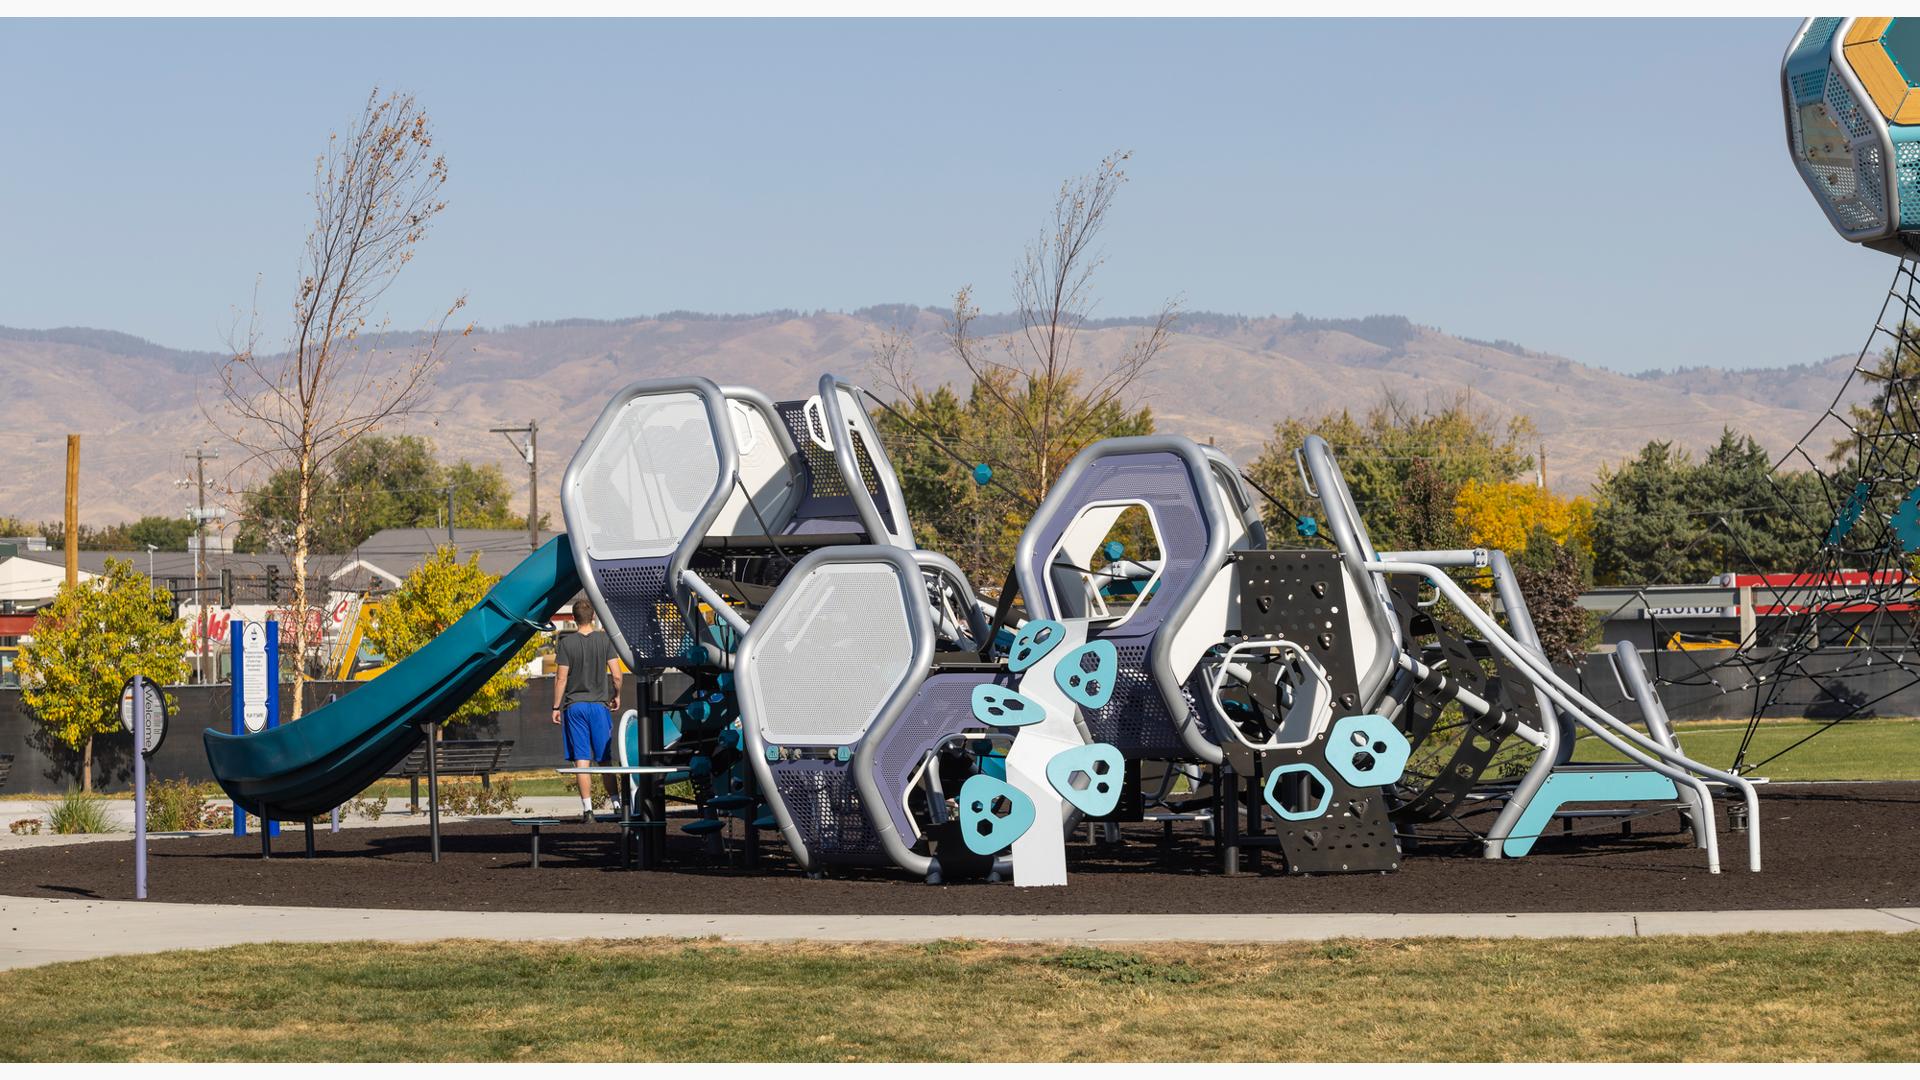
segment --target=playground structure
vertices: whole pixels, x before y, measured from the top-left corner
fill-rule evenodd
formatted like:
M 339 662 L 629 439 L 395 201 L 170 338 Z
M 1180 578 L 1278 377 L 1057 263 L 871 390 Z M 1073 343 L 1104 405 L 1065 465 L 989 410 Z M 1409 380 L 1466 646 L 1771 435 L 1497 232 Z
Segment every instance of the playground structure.
M 627 664 L 648 685 L 647 710 L 622 718 L 619 755 L 680 766 L 702 811 L 690 831 L 777 832 L 809 874 L 859 864 L 891 865 L 933 881 L 1010 875 L 1023 886 L 1066 881 L 1065 837 L 1085 822 L 1184 821 L 1217 846 L 1225 873 L 1272 849 L 1290 873 L 1393 871 L 1405 850 L 1469 808 L 1499 807 L 1478 845 L 1486 859 L 1526 857 L 1553 823 L 1674 811 L 1718 873 L 1717 798 L 1742 809 L 1749 870 L 1761 869 L 1760 814 L 1747 748 L 1763 715 L 1799 714 L 1833 694 L 1842 668 L 1807 663 L 1833 639 L 1865 642 L 1853 663 L 1919 678 L 1910 630 L 1890 642 L 1874 631 L 1913 599 L 1910 566 L 1920 547 L 1920 409 L 1912 360 L 1920 351 L 1920 20 L 1879 17 L 1808 18 L 1790 41 L 1780 72 L 1787 140 L 1796 168 L 1841 237 L 1901 258 L 1877 324 L 1826 415 L 1784 458 L 1818 474 L 1825 495 L 1818 552 L 1780 601 L 1790 616 L 1784 646 L 1689 662 L 1686 674 L 1653 679 L 1631 644 L 1616 647 L 1610 665 L 1638 726 L 1598 705 L 1547 662 L 1507 557 L 1497 550 L 1376 552 L 1330 446 L 1311 436 L 1297 452 L 1306 491 L 1320 502 L 1328 547 L 1270 548 L 1246 480 L 1223 454 L 1174 435 L 1111 439 L 1088 446 L 1063 471 L 1021 535 L 1006 588 L 986 603 L 950 558 L 917 548 L 901 486 L 856 386 L 828 374 L 809 399 L 777 403 L 756 391 L 688 377 L 630 384 L 607 405 L 568 468 L 561 493 L 568 533 L 543 547 L 446 633 L 357 692 L 295 723 L 249 736 L 205 735 L 213 770 L 241 808 L 295 816 L 327 811 L 382 774 L 584 587 Z M 1669 725 L 1656 687 L 1684 680 L 1760 691 L 1740 751 L 1725 771 L 1687 757 Z M 1489 580 L 1498 608 L 1482 607 L 1453 574 Z M 1608 746 L 1620 762 L 1574 761 L 1581 739 Z M 1855 378 L 1875 388 L 1872 408 L 1847 404 Z M 1822 587 L 1844 573 L 1867 583 L 1836 598 Z M 1828 721 L 1827 728 L 1872 708 L 1862 700 Z M 1852 444 L 1841 467 L 1824 466 L 1838 444 Z
M 1749 781 L 1686 757 L 1630 647 L 1614 654 L 1622 689 L 1640 708 L 1640 728 L 1614 717 L 1556 674 L 1543 655 L 1506 557 L 1497 551 L 1375 552 L 1329 446 L 1311 437 L 1298 453 L 1303 477 L 1321 503 L 1331 548 L 1270 549 L 1249 486 L 1225 454 L 1175 435 L 1100 440 L 1070 461 L 1019 538 L 1009 592 L 986 603 L 950 558 L 916 547 L 903 492 L 857 386 L 827 374 L 813 397 L 789 403 L 696 377 L 639 381 L 616 393 L 586 436 L 561 484 L 568 533 L 539 550 L 445 634 L 357 692 L 292 724 L 247 736 L 205 735 L 215 774 L 242 808 L 289 818 L 323 812 L 351 797 L 418 742 L 422 723 L 450 712 L 582 588 L 593 599 L 622 658 L 647 685 L 649 708 L 623 718 L 617 753 L 682 768 L 703 814 L 688 830 L 777 834 L 811 875 L 850 865 L 890 865 L 932 881 L 1009 877 L 1022 886 L 1066 883 L 1065 839 L 1085 822 L 1182 822 L 1215 846 L 1229 874 L 1270 849 L 1290 873 L 1392 871 L 1409 841 L 1471 801 L 1502 806 L 1481 847 L 1486 858 L 1523 857 L 1552 822 L 1677 811 L 1717 872 L 1716 793 L 1731 793 L 1748 807 L 1748 867 L 1761 866 L 1756 791 Z M 1506 622 L 1489 615 L 1448 573 L 1465 568 L 1490 575 Z M 1626 762 L 1581 765 L 1570 754 L 1580 732 L 1611 746 Z M 1518 746 L 1533 756 L 1517 778 L 1493 775 Z M 1140 540 L 1138 558 L 1116 536 Z

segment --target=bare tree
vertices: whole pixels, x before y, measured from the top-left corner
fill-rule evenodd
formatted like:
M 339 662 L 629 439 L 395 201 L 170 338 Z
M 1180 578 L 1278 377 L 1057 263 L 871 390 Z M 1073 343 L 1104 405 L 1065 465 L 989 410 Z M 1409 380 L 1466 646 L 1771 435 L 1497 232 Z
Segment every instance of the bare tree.
M 423 335 L 390 336 L 379 304 L 446 203 L 439 196 L 448 174 L 445 158 L 434 152 L 430 121 L 411 96 L 374 90 L 346 135 L 333 134 L 315 164 L 313 228 L 306 242 L 285 351 L 262 355 L 258 308 L 219 374 L 225 415 L 207 414 L 210 421 L 249 453 L 243 467 L 289 470 L 296 480 L 294 525 L 287 551 L 292 565 L 293 646 L 297 657 L 292 716 L 302 715 L 306 663 L 317 628 L 310 616 L 308 563 L 316 514 L 315 486 L 326 465 L 361 436 L 424 408 L 447 345 L 449 320 L 466 304 L 462 294 Z
M 1127 180 L 1123 168 L 1131 152 L 1117 152 L 1104 159 L 1095 172 L 1062 183 L 1048 224 L 1028 247 L 1013 276 L 1018 331 L 984 340 L 971 329 L 979 314 L 970 286 L 958 290 L 947 326 L 948 343 L 986 396 L 998 408 L 1023 451 L 1013 463 L 1015 483 L 1036 502 L 1045 496 L 1057 471 L 1086 444 L 1105 435 L 1104 426 L 1123 410 L 1132 391 L 1168 341 L 1178 314 L 1178 300 L 1165 301 L 1147 330 L 1129 343 L 1117 361 L 1101 370 L 1087 367 L 1076 353 L 1077 338 L 1095 308 L 1090 289 L 1093 275 L 1106 259 L 1095 247 L 1118 189 Z

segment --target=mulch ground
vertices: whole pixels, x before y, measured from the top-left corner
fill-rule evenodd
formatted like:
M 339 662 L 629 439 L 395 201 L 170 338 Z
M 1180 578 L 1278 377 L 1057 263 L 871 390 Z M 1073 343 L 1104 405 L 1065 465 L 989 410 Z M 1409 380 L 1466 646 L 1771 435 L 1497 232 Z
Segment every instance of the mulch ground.
M 1157 826 L 1129 827 L 1121 845 L 1069 846 L 1070 883 L 1066 888 L 1026 889 L 982 882 L 929 886 L 894 870 L 849 871 L 813 881 L 797 871 L 778 842 L 767 844 L 757 873 L 725 867 L 699 839 L 673 831 L 668 869 L 624 872 L 617 867 L 614 826 L 563 825 L 543 832 L 541 868 L 529 869 L 526 831 L 502 822 L 469 822 L 444 828 L 441 863 L 430 863 L 424 817 L 397 827 L 319 833 L 316 859 L 305 859 L 298 829 L 283 832 L 271 861 L 260 860 L 257 840 L 226 837 L 154 839 L 150 846 L 150 897 L 158 901 L 341 907 L 589 912 L 792 914 L 1474 912 L 1920 907 L 1920 783 L 1837 786 L 1780 786 L 1762 789 L 1765 871 L 1756 875 L 1745 870 L 1745 836 L 1720 827 L 1724 873 L 1713 876 L 1672 813 L 1639 819 L 1628 838 L 1613 824 L 1586 822 L 1577 836 L 1544 838 L 1525 859 L 1489 861 L 1461 843 L 1422 841 L 1393 873 L 1302 877 L 1279 874 L 1277 857 L 1267 856 L 1258 873 L 1221 876 L 1214 846 L 1195 831 L 1163 846 Z M 0 851 L 0 894 L 66 898 L 131 899 L 131 844 L 112 843 Z M 1484 814 L 1467 822 L 1484 828 Z

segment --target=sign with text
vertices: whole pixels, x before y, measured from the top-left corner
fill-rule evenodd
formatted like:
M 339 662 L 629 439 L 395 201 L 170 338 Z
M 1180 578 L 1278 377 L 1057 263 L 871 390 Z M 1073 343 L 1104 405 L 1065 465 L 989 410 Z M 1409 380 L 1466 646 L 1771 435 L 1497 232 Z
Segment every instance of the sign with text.
M 240 647 L 240 662 L 236 667 L 235 676 L 241 687 L 242 714 L 245 730 L 250 733 L 266 730 L 269 715 L 268 700 L 269 675 L 268 670 L 265 623 L 249 621 L 244 624 Z

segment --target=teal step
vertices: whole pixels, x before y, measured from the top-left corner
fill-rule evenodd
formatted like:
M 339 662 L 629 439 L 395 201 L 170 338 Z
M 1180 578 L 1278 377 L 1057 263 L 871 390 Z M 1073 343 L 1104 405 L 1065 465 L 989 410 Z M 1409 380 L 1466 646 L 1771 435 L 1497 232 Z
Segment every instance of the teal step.
M 778 823 L 774 813 L 768 812 L 754 819 L 752 826 L 756 828 L 778 828 Z
M 1676 799 L 1679 793 L 1672 779 L 1649 770 L 1602 767 L 1591 770 L 1571 769 L 1550 774 L 1514 825 L 1512 832 L 1501 847 L 1506 857 L 1522 857 L 1529 853 L 1535 841 L 1546 829 L 1562 805 L 1579 802 L 1619 802 L 1664 801 Z
M 716 796 L 709 800 L 709 805 L 717 809 L 727 810 L 743 808 L 750 806 L 756 801 L 752 796 L 742 793 L 729 793 Z
M 725 828 L 725 822 L 716 818 L 704 818 L 687 822 L 680 827 L 685 832 L 695 834 L 709 834 Z

